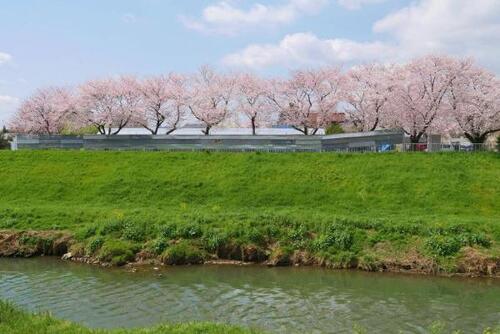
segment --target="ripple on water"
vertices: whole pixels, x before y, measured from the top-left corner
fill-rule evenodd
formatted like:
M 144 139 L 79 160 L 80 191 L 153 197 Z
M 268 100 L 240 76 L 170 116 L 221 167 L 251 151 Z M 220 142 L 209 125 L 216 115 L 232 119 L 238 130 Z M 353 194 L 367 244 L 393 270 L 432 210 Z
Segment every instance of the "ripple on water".
M 394 329 L 394 325 L 407 332 L 423 333 L 434 320 L 444 321 L 468 333 L 480 333 L 482 328 L 488 326 L 500 326 L 500 283 L 496 281 L 476 281 L 355 273 L 302 268 L 222 267 L 179 267 L 165 269 L 161 278 L 152 272 L 128 273 L 122 270 L 109 270 L 48 259 L 24 260 L 0 259 L 0 298 L 10 300 L 30 310 L 48 310 L 59 317 L 83 323 L 92 327 L 134 327 L 149 326 L 160 322 L 217 321 L 264 328 L 277 333 L 335 333 L 350 332 L 356 323 L 374 333 L 383 333 Z

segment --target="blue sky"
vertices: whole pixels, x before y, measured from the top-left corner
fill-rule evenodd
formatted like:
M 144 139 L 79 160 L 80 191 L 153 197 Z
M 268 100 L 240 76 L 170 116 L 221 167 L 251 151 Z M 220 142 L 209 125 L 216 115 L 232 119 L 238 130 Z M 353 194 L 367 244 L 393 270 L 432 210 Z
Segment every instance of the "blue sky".
M 288 69 L 329 64 L 338 64 L 347 67 L 353 64 L 372 61 L 397 62 L 425 53 L 434 52 L 476 57 L 479 62 L 497 73 L 500 72 L 500 0 L 283 0 L 263 1 L 241 0 L 28 0 L 20 1 L 0 0 L 0 125 L 7 120 L 22 99 L 39 87 L 50 85 L 73 85 L 87 79 L 127 73 L 141 75 L 163 73 L 171 71 L 192 72 L 205 63 L 224 69 L 248 69 L 265 75 L 284 74 Z

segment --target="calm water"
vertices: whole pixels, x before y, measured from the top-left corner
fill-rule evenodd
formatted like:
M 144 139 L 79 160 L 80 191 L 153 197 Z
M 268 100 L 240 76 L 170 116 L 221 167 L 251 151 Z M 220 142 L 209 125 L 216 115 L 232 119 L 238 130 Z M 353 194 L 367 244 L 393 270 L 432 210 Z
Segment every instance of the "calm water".
M 460 328 L 466 333 L 480 333 L 482 328 L 500 326 L 500 282 L 496 280 L 471 280 L 333 271 L 309 268 L 277 268 L 210 266 L 165 268 L 159 271 L 145 270 L 133 273 L 120 269 L 104 270 L 96 267 L 43 258 L 39 259 L 0 259 L 0 298 L 9 300 L 26 309 L 51 311 L 57 317 L 79 322 L 92 327 L 142 327 L 164 322 L 177 322 L 198 320 L 233 323 L 266 329 L 278 333 L 350 333 L 356 323 L 372 333 L 396 332 L 394 328 L 413 333 L 425 332 L 429 325 L 437 320 L 450 324 L 451 328 Z

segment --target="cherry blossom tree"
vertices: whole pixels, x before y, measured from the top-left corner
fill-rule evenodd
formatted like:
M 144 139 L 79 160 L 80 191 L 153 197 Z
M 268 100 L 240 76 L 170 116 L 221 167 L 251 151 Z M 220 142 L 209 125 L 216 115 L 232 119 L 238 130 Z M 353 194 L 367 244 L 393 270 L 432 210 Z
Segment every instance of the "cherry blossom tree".
M 451 115 L 456 122 L 460 130 L 469 141 L 473 143 L 484 143 L 489 135 L 500 130 L 500 82 L 492 73 L 471 64 L 465 67 L 465 69 L 451 85 L 449 96 L 449 101 L 451 108 Z
M 248 120 L 252 129 L 252 134 L 256 135 L 256 128 L 272 123 L 271 109 L 267 97 L 267 93 L 270 88 L 266 80 L 251 74 L 243 74 L 238 76 L 237 91 L 239 103 L 238 106 L 238 111 L 242 113 Z
M 274 81 L 272 89 L 268 97 L 277 109 L 280 115 L 280 122 L 291 126 L 305 135 L 314 135 L 322 127 L 328 126 L 336 112 L 336 108 L 339 101 L 341 85 L 343 85 L 344 77 L 338 68 L 324 68 L 319 70 L 297 71 L 293 73 L 290 79 L 284 80 Z
M 207 66 L 201 68 L 197 74 L 191 78 L 191 89 L 187 103 L 188 107 L 195 118 L 204 124 L 203 134 L 209 135 L 212 128 L 222 123 L 228 116 L 236 82 L 235 78 L 231 76 L 219 74 Z
M 449 128 L 449 122 L 446 122 L 446 114 L 449 110 L 445 100 L 451 84 L 460 72 L 455 59 L 448 57 L 431 55 L 413 60 L 409 63 L 398 67 L 394 73 L 394 84 L 390 96 L 390 109 L 384 122 L 386 127 L 399 127 L 409 136 L 411 143 L 418 143 L 422 137 L 427 134 L 429 130 L 442 131 Z
M 139 87 L 141 95 L 141 109 L 136 118 L 136 122 L 148 130 L 154 135 L 158 134 L 159 129 L 163 126 L 167 128 L 167 134 L 174 132 L 177 128 L 185 113 L 187 102 L 187 79 L 181 75 L 171 73 L 169 76 L 159 76 L 147 78 L 140 83 Z
M 74 96 L 71 90 L 67 88 L 55 87 L 48 87 L 37 91 L 23 102 L 8 126 L 15 132 L 41 135 L 43 134 L 47 135 L 60 134 L 64 128 L 68 126 L 70 115 L 74 113 L 75 109 L 75 101 Z
M 95 126 L 100 134 L 107 135 L 116 135 L 128 124 L 137 113 L 141 105 L 141 95 L 137 81 L 134 77 L 126 76 L 115 79 L 110 78 L 106 79 L 88 81 L 79 88 L 79 109 L 78 113 L 80 121 L 86 125 L 91 125 Z
M 391 75 L 392 67 L 376 64 L 369 64 L 356 67 L 350 70 L 346 75 L 346 80 L 343 91 L 343 98 L 347 104 L 345 111 L 355 128 L 359 131 L 374 131 L 381 125 L 385 116 L 387 103 L 392 86 Z

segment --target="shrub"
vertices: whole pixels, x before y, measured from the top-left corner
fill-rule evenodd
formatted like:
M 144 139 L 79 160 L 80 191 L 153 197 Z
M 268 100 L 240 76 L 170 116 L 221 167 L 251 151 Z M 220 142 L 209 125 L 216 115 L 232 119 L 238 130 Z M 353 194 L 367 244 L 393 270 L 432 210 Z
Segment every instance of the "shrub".
M 182 241 L 177 244 L 170 247 L 163 253 L 162 257 L 162 261 L 167 264 L 171 265 L 180 264 L 178 265 L 187 264 L 199 264 L 203 263 L 206 255 L 202 250 L 187 241 Z
M 95 254 L 97 250 L 99 250 L 104 243 L 104 238 L 98 236 L 91 239 L 88 243 L 86 249 L 86 254 L 91 255 Z
M 121 233 L 124 227 L 124 223 L 122 220 L 118 220 L 112 219 L 114 220 L 109 220 L 102 224 L 102 226 L 100 232 L 101 235 L 106 235 L 113 234 L 117 235 Z
M 168 239 L 175 239 L 177 236 L 177 225 L 173 223 L 169 223 L 169 224 L 164 225 L 159 228 L 159 233 L 160 237 Z
M 19 243 L 23 245 L 30 246 L 37 246 L 39 242 L 40 238 L 37 236 L 26 235 L 22 235 L 19 239 Z
M 444 256 L 450 256 L 455 254 L 459 251 L 462 246 L 461 241 L 456 237 L 452 236 L 440 235 L 436 234 L 428 238 L 425 243 L 426 247 L 435 255 Z
M 245 238 L 247 242 L 259 244 L 263 244 L 265 242 L 266 236 L 265 232 L 255 227 L 248 227 L 246 231 L 245 230 L 245 234 L 244 238 Z
M 325 131 L 325 134 L 328 135 L 336 134 L 340 134 L 345 132 L 341 125 L 339 124 L 340 123 L 334 122 L 330 124 Z
M 465 245 L 472 246 L 477 245 L 488 248 L 491 246 L 491 240 L 485 235 L 481 233 L 466 233 L 468 234 L 463 234 L 458 236 L 459 239 L 463 245 Z
M 99 260 L 106 262 L 109 262 L 115 265 L 124 265 L 129 261 L 133 260 L 135 256 L 135 252 L 138 250 L 136 245 L 126 241 L 114 239 L 110 239 L 105 241 L 100 250 L 98 256 Z
M 159 238 L 155 240 L 154 240 L 151 245 L 151 251 L 158 255 L 162 253 L 168 248 L 169 244 L 168 240 L 164 238 Z
M 202 230 L 199 224 L 193 223 L 189 223 L 191 224 L 186 224 L 180 227 L 177 234 L 180 237 L 188 239 L 193 239 L 201 237 L 203 234 Z
M 213 230 L 204 234 L 202 238 L 202 242 L 205 249 L 211 252 L 214 252 L 220 247 L 227 243 L 229 238 L 228 237 L 227 233 L 224 232 L 219 230 Z
M 9 139 L 8 136 L 8 132 L 4 125 L 4 127 L 0 131 L 0 150 L 7 149 L 11 148 L 10 147 Z
M 321 235 L 313 241 L 312 246 L 314 251 L 322 251 L 326 250 L 330 248 L 335 248 L 339 250 L 350 250 L 354 242 L 354 234 L 352 230 L 348 228 L 336 225 L 332 225 L 326 233 Z
M 130 222 L 126 222 L 123 226 L 123 228 L 122 237 L 127 240 L 139 242 L 144 240 L 146 236 L 146 227 L 144 226 Z
M 307 230 L 303 225 L 299 225 L 299 226 L 288 231 L 287 238 L 295 248 L 302 248 L 305 246 L 307 239 Z

